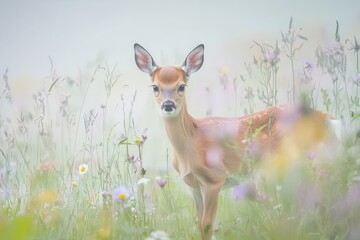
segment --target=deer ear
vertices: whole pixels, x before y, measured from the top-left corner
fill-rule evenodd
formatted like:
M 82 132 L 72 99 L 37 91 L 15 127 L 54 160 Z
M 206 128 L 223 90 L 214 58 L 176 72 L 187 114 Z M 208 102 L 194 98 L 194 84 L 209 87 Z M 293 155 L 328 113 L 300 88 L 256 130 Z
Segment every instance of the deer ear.
M 157 68 L 157 66 L 152 57 L 147 50 L 140 45 L 136 43 L 134 44 L 135 60 L 135 61 L 139 69 L 144 72 L 151 76 L 152 76 L 155 71 Z
M 190 52 L 186 58 L 182 67 L 183 71 L 185 72 L 187 76 L 189 76 L 200 69 L 204 61 L 204 46 L 205 45 L 201 44 L 198 46 Z

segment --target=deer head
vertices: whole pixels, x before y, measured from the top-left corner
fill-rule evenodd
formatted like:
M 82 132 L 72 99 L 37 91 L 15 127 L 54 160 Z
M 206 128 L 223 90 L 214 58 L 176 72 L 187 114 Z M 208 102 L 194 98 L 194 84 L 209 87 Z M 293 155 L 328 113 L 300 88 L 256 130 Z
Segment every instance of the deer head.
M 148 51 L 138 44 L 134 45 L 136 63 L 140 70 L 148 74 L 152 82 L 151 86 L 158 105 L 160 112 L 163 117 L 174 117 L 178 115 L 184 107 L 186 103 L 185 100 L 185 91 L 190 75 L 200 69 L 204 60 L 204 45 L 202 44 L 198 46 L 190 52 L 181 66 L 173 67 L 175 66 L 167 66 L 161 67 L 157 65 Z

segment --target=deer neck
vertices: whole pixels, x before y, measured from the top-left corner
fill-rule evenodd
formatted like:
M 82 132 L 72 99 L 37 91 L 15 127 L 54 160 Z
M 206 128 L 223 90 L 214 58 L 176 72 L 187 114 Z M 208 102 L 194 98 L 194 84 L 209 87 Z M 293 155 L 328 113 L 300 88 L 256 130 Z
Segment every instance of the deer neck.
M 173 146 L 175 151 L 179 154 L 184 153 L 186 149 L 187 144 L 190 143 L 194 135 L 196 127 L 193 117 L 189 114 L 188 114 L 185 102 L 181 110 L 178 115 L 170 118 L 164 118 L 164 122 L 167 134 L 170 141 Z

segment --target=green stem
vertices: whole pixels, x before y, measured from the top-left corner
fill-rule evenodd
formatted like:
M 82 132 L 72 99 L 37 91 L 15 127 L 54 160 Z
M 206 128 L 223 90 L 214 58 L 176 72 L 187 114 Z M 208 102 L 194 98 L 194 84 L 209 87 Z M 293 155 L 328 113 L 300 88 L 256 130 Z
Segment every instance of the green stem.
M 293 92 L 293 103 L 295 103 L 295 91 L 296 93 L 295 86 L 295 79 L 294 66 L 293 55 L 290 59 L 291 63 L 292 74 L 292 78 Z M 292 51 L 292 46 L 291 48 L 291 53 Z

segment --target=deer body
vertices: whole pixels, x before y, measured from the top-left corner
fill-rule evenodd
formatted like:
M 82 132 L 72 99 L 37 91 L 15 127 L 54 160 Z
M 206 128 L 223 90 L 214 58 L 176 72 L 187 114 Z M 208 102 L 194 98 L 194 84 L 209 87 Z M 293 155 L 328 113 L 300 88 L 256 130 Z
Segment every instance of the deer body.
M 239 118 L 213 118 L 194 119 L 187 111 L 184 91 L 190 75 L 201 67 L 203 62 L 203 45 L 199 45 L 187 57 L 183 65 L 179 67 L 161 67 L 157 66 L 149 53 L 139 45 L 135 43 L 135 59 L 138 67 L 150 76 L 154 93 L 161 112 L 168 137 L 174 149 L 173 166 L 193 192 L 202 239 L 206 240 L 211 238 L 214 220 L 217 212 L 219 192 L 227 179 L 228 173 L 234 173 L 240 169 L 246 171 L 246 164 L 242 162 L 242 158 L 249 150 L 249 141 L 255 148 L 252 154 L 260 154 L 268 150 L 275 150 L 283 134 L 280 122 L 283 113 L 289 111 L 286 116 L 292 116 L 293 112 L 286 107 L 276 106 L 255 114 Z M 317 118 L 324 123 L 324 116 L 316 111 Z M 254 133 L 256 129 L 261 129 L 255 136 Z

